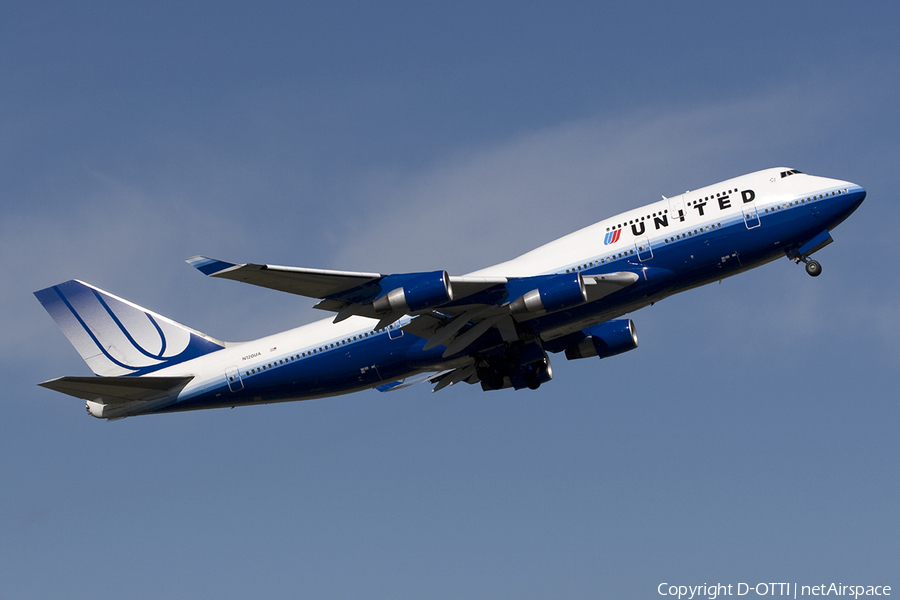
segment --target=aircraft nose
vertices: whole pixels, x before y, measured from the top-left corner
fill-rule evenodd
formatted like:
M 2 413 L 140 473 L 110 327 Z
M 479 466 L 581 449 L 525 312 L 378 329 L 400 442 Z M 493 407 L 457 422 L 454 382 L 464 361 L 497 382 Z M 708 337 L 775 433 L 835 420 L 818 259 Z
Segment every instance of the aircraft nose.
M 861 186 L 848 182 L 840 182 L 846 192 L 841 190 L 836 197 L 831 198 L 833 210 L 832 214 L 834 218 L 832 227 L 838 225 L 851 215 L 863 202 L 867 194 L 865 189 Z
M 863 187 L 852 183 L 848 187 L 848 209 L 847 214 L 850 214 L 856 210 L 862 203 L 866 197 L 867 193 Z

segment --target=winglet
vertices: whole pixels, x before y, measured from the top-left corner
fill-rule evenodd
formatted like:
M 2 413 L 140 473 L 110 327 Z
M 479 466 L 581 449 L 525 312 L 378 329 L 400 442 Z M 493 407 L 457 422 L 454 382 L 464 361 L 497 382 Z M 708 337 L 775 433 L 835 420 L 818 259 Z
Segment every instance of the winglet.
M 212 276 L 235 267 L 240 266 L 233 263 L 198 255 L 187 259 L 186 262 L 203 273 L 208 276 Z

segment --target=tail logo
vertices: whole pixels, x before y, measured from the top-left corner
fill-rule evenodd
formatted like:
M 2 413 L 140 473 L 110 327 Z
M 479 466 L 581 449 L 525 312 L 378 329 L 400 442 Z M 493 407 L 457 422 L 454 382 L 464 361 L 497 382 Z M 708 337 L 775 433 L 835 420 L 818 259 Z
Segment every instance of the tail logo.
M 185 327 L 122 299 L 76 280 L 72 280 L 34 293 L 82 357 L 96 374 L 106 376 L 141 375 L 223 348 Z

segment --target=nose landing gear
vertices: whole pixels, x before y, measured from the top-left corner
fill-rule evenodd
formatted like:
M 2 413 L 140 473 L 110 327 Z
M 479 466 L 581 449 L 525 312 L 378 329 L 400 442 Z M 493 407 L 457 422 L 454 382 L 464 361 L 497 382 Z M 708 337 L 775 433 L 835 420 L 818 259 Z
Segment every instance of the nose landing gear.
M 806 272 L 813 277 L 817 277 L 821 274 L 822 270 L 820 263 L 805 256 L 795 256 L 791 259 L 798 264 L 802 261 L 805 265 Z
M 822 232 L 798 248 L 786 250 L 786 255 L 796 263 L 804 262 L 807 274 L 813 277 L 817 277 L 821 274 L 822 270 L 820 263 L 809 258 L 810 255 L 831 243 L 833 240 L 827 230 Z
M 807 256 L 795 255 L 791 257 L 794 262 L 798 264 L 804 262 L 806 271 L 811 277 L 817 277 L 821 274 L 822 270 L 820 263 L 815 260 L 811 259 Z
M 806 265 L 806 271 L 810 276 L 815 277 L 819 276 L 822 271 L 821 264 L 814 260 L 808 259 L 805 261 Z

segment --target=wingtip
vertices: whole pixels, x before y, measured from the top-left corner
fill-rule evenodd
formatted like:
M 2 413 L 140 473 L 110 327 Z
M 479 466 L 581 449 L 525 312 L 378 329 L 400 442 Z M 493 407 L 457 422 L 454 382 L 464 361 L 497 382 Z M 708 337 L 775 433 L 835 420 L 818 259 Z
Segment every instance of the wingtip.
M 225 270 L 237 266 L 233 263 L 219 260 L 200 255 L 197 255 L 186 259 L 186 262 L 207 276 L 212 276 Z

